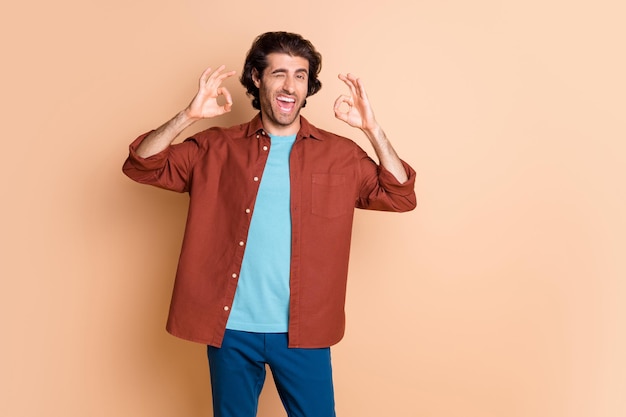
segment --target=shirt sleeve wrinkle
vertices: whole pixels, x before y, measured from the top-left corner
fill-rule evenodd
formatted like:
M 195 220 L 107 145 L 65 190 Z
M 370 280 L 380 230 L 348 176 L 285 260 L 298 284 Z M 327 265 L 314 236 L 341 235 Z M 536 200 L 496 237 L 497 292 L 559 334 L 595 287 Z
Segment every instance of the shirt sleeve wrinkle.
M 408 178 L 406 182 L 400 183 L 391 172 L 388 171 L 384 166 L 376 164 L 370 157 L 366 156 L 361 160 L 362 185 L 357 204 L 357 208 L 385 211 L 400 212 L 412 211 L 416 206 L 416 198 L 414 189 L 416 173 L 406 162 L 401 161 L 407 173 Z
M 190 138 L 179 144 L 172 145 L 160 152 L 147 158 L 143 158 L 136 154 L 136 150 L 140 143 L 149 134 L 147 133 L 136 139 L 130 146 L 130 150 L 129 155 L 123 167 L 123 172 L 133 180 L 143 184 L 146 184 L 173 191 L 182 192 L 188 192 L 193 163 L 198 152 L 199 144 L 194 138 Z

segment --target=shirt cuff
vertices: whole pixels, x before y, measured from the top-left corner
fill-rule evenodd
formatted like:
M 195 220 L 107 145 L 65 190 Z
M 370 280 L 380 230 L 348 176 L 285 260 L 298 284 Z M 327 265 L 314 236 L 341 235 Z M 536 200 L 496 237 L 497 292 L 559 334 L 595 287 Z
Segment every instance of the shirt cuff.
M 167 158 L 169 151 L 169 147 L 158 153 L 149 157 L 145 158 L 142 157 L 137 154 L 137 149 L 142 142 L 152 131 L 142 134 L 129 145 L 129 153 L 128 162 L 136 169 L 146 171 L 157 169 L 163 166 L 164 162 Z
M 380 183 L 387 192 L 402 196 L 406 196 L 414 193 L 414 190 L 416 178 L 416 171 L 407 163 L 401 160 L 403 166 L 407 174 L 408 178 L 404 183 L 400 183 L 394 175 L 383 166 L 380 164 L 379 179 Z

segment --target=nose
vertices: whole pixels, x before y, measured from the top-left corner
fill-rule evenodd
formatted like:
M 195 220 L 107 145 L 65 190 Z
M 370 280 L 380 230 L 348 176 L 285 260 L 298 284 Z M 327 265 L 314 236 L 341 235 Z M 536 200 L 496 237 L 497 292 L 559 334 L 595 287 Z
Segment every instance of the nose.
M 295 82 L 293 78 L 288 76 L 284 78 L 283 89 L 286 93 L 291 94 L 295 93 Z

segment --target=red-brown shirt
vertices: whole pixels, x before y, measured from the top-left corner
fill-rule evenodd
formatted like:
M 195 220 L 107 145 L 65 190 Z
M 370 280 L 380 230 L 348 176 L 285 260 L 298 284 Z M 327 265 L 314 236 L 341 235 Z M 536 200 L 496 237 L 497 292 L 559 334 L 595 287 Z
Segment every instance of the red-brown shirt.
M 123 172 L 135 181 L 179 192 L 188 192 L 190 196 L 188 216 L 173 292 L 167 329 L 172 334 L 183 339 L 220 347 L 235 293 L 256 197 L 271 143 L 258 115 L 248 123 L 228 128 L 210 128 L 149 158 L 140 158 L 135 150 L 147 134 L 140 136 L 130 146 L 130 154 L 123 167 Z M 385 168 L 378 165 L 353 141 L 316 128 L 301 116 L 301 126 L 290 155 L 292 245 L 290 271 L 289 346 L 304 348 L 328 347 L 340 341 L 344 334 L 345 320 L 344 309 L 352 224 L 355 208 L 400 212 L 412 210 L 416 204 L 414 189 L 415 171 L 403 161 L 409 180 L 402 184 Z

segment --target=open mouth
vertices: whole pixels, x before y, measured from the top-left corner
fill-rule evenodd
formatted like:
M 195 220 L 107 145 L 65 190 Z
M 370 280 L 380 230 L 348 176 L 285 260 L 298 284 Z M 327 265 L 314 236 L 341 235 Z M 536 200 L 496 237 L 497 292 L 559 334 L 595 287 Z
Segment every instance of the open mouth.
M 280 110 L 287 113 L 292 111 L 294 109 L 296 100 L 294 98 L 285 96 L 278 96 L 277 99 L 277 103 Z

